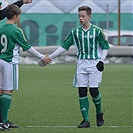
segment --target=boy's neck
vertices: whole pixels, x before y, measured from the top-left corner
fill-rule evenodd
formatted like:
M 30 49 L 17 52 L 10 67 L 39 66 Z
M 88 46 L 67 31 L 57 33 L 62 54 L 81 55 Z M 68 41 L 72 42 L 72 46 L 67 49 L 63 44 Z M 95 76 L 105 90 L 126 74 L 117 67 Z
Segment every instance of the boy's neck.
M 87 23 L 84 25 L 82 25 L 82 28 L 86 30 L 90 28 L 90 23 L 91 22 Z
M 7 24 L 15 24 L 14 20 L 7 20 Z
M 89 29 L 91 25 L 90 22 L 85 25 L 82 25 L 82 27 L 84 30 L 88 30 Z

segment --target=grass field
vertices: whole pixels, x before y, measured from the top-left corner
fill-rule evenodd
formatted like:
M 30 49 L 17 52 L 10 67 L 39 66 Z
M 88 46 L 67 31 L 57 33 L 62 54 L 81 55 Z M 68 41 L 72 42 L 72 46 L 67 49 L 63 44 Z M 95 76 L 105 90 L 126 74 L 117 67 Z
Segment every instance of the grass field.
M 19 129 L 12 129 L 8 132 L 13 133 L 113 133 L 132 133 L 133 131 L 133 85 L 133 69 L 132 64 L 119 64 L 117 65 L 109 64 L 105 66 L 105 70 L 103 73 L 103 80 L 100 89 L 102 96 L 103 106 L 103 110 L 105 110 L 105 122 L 104 126 L 100 128 L 96 127 L 95 118 L 95 108 L 89 95 L 90 107 L 90 112 L 91 128 L 85 129 L 79 129 L 76 127 L 82 120 L 79 108 L 77 89 L 72 88 L 72 82 L 75 71 L 76 66 L 73 64 L 63 65 L 53 65 L 43 68 L 41 68 L 35 65 L 20 65 L 19 74 L 20 79 L 19 82 L 19 91 L 14 93 L 11 108 L 9 114 L 9 120 L 19 125 Z

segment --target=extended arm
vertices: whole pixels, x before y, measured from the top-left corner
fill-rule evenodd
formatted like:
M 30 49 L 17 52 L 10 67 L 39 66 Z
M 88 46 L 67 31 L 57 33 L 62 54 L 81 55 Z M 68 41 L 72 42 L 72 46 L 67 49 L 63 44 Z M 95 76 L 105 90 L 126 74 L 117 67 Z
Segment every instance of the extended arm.
M 50 64 L 52 60 L 47 56 L 49 55 L 43 55 L 37 51 L 32 47 L 26 51 L 35 57 L 43 61 L 44 64 Z
M 62 47 L 59 47 L 56 51 L 49 55 L 50 58 L 52 59 L 60 55 L 64 52 L 67 51 L 67 50 Z
M 32 2 L 32 0 L 19 0 L 19 1 L 12 3 L 18 6 L 19 7 L 21 7 L 23 4 L 27 4 Z M 2 9 L 4 10 L 0 10 L 0 20 L 3 20 L 6 16 L 6 8 Z
M 49 58 L 53 59 L 58 56 L 62 54 L 63 52 L 68 51 L 62 47 L 59 47 L 56 51 L 49 55 Z M 47 65 L 47 64 L 44 63 L 42 59 L 38 64 L 39 64 L 40 67 L 43 67 Z
M 54 52 L 50 55 L 48 56 L 52 59 L 60 55 L 64 52 L 69 50 L 70 46 L 72 46 L 74 42 L 73 41 L 73 37 L 72 32 L 70 32 L 63 43 L 61 47 L 60 47 Z M 39 64 L 39 66 L 43 67 L 47 64 L 44 64 L 41 60 L 38 64 Z
M 39 59 L 43 60 L 44 56 L 45 55 L 43 55 L 37 51 L 32 47 L 26 51 L 35 57 Z

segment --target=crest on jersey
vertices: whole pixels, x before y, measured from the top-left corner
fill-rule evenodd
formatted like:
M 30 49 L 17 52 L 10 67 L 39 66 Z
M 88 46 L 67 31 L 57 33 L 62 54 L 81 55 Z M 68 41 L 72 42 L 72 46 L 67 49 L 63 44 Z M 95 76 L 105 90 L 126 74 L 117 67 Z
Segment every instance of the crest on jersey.
M 90 35 L 89 38 L 93 38 L 93 35 Z

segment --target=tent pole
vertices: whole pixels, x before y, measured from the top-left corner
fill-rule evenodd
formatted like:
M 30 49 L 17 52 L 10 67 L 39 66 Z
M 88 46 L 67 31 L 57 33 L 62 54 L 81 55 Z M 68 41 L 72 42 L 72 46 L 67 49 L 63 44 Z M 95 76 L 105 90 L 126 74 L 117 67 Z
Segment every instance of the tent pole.
M 118 0 L 118 45 L 119 47 L 121 42 L 120 39 L 120 22 L 121 24 L 120 19 L 120 0 Z

